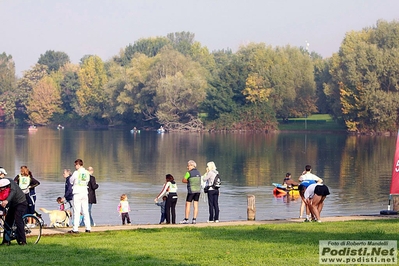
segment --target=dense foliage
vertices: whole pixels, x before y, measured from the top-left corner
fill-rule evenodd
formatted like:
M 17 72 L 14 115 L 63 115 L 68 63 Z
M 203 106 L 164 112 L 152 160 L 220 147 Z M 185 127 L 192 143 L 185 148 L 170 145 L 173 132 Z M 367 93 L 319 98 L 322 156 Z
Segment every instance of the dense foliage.
M 92 125 L 118 125 L 127 124 L 139 127 L 157 127 L 161 124 L 168 130 L 238 129 L 249 130 L 273 130 L 277 128 L 277 119 L 286 120 L 293 117 L 304 117 L 317 112 L 331 114 L 335 119 L 344 121 L 349 131 L 358 132 L 372 132 L 395 131 L 399 124 L 398 114 L 399 100 L 399 22 L 378 21 L 376 25 L 357 32 L 347 32 L 338 52 L 325 59 L 316 53 L 300 47 L 287 46 L 274 48 L 263 43 L 251 43 L 240 47 L 234 54 L 230 49 L 211 52 L 195 40 L 195 34 L 188 32 L 169 33 L 164 37 L 141 39 L 123 49 L 110 60 L 106 61 L 95 55 L 84 55 L 78 65 L 71 64 L 68 55 L 63 52 L 50 50 L 41 55 L 36 65 L 24 72 L 23 77 L 16 79 L 15 66 L 11 55 L 0 54 L 0 87 L 1 123 L 9 125 L 25 123 L 43 125 L 54 123 L 78 123 Z

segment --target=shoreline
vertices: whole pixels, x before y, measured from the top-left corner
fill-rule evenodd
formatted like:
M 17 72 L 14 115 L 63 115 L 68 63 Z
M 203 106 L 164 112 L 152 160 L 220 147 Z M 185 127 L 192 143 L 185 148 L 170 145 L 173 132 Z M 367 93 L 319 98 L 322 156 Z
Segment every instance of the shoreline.
M 113 231 L 126 230 L 149 229 L 171 228 L 182 227 L 188 227 L 186 226 L 195 227 L 222 226 L 234 226 L 257 225 L 268 224 L 291 223 L 303 223 L 305 218 L 289 218 L 287 219 L 264 220 L 244 221 L 221 221 L 217 223 L 198 222 L 197 224 L 143 224 L 121 225 L 100 225 L 91 227 L 91 232 L 100 232 Z M 362 215 L 342 216 L 322 217 L 322 222 L 339 222 L 352 221 L 369 220 L 392 219 L 398 219 L 399 215 L 391 215 L 372 214 L 368 215 Z M 42 232 L 42 236 L 50 235 L 65 234 L 73 227 L 68 227 L 52 228 L 44 226 Z M 84 234 L 85 227 L 79 227 L 79 231 Z

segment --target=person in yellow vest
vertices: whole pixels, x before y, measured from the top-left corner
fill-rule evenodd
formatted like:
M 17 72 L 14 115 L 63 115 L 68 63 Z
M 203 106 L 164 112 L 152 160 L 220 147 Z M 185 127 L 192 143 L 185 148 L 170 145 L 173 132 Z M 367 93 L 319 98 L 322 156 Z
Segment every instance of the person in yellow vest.
M 175 209 L 177 202 L 178 198 L 177 193 L 177 185 L 175 181 L 173 176 L 171 174 L 167 174 L 165 180 L 166 178 L 166 182 L 163 187 L 161 191 L 158 195 L 154 200 L 157 203 L 159 199 L 166 195 L 167 198 L 165 204 L 165 215 L 166 223 L 169 224 L 171 223 L 174 224 L 176 223 L 176 213 Z M 161 220 L 160 224 L 162 222 L 162 218 Z
M 21 166 L 20 170 L 20 174 L 15 177 L 14 180 L 19 186 L 24 193 L 25 194 L 28 205 L 27 209 L 26 214 L 35 214 L 35 208 L 36 196 L 35 187 L 40 186 L 40 182 L 34 178 L 32 173 L 27 166 Z
M 82 213 L 84 217 L 84 223 L 86 228 L 85 232 L 90 234 L 91 228 L 90 219 L 89 215 L 88 206 L 89 205 L 88 200 L 88 183 L 90 179 L 90 174 L 83 166 L 83 162 L 81 159 L 75 160 L 75 167 L 76 171 L 72 175 L 70 178 L 70 183 L 72 184 L 73 194 L 73 203 L 74 218 L 73 229 L 67 233 L 79 233 L 78 228 L 80 222 L 80 218 L 79 213 Z

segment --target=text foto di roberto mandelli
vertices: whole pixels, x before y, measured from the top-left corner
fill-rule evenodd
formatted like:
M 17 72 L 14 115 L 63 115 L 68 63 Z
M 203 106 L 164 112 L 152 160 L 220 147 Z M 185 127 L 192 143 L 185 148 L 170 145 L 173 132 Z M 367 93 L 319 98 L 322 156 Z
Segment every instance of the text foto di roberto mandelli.
M 396 263 L 397 251 L 397 240 L 325 240 L 319 240 L 319 261 L 323 264 L 343 262 L 350 263 L 368 263 L 379 264 L 384 262 L 389 264 Z M 325 259 L 332 258 L 329 260 Z

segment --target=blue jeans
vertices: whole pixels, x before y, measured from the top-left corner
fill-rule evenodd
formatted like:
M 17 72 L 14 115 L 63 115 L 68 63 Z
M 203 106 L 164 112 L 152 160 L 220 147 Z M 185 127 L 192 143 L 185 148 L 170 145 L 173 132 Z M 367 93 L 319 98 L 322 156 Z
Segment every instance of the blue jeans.
M 89 213 L 89 214 L 91 226 L 94 226 L 94 222 L 92 216 L 92 211 L 91 213 L 93 203 L 89 203 L 89 209 L 88 207 Z
M 161 212 L 160 224 L 164 222 L 166 218 L 166 214 L 164 211 L 162 214 Z

